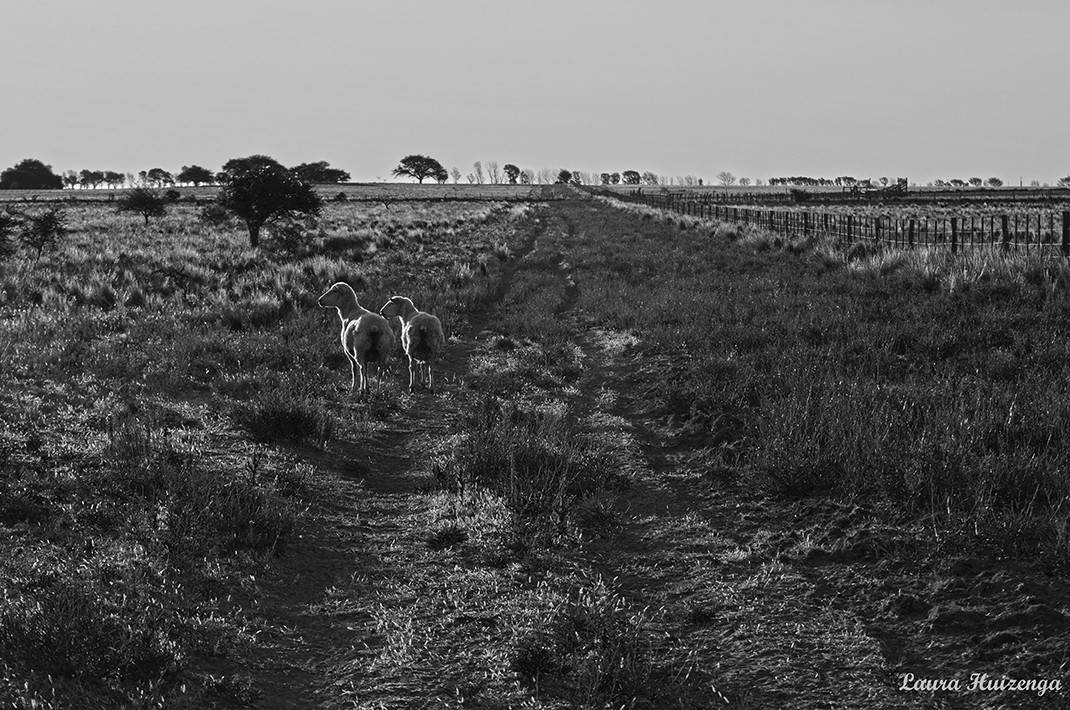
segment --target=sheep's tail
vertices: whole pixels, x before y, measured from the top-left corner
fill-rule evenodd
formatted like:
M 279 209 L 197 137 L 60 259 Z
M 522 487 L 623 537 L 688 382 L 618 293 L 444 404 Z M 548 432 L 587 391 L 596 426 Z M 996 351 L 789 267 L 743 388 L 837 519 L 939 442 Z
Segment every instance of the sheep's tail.
M 433 354 L 432 342 L 434 337 L 434 329 L 429 327 L 427 324 L 422 323 L 416 326 L 419 336 L 418 340 L 414 349 L 414 354 L 420 359 L 425 360 Z

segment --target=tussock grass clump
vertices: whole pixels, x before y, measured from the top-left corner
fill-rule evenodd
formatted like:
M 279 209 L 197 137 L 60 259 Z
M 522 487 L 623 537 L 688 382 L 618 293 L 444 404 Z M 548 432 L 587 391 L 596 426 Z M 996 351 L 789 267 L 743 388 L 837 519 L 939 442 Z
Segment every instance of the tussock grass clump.
M 155 506 L 154 518 L 144 533 L 175 565 L 199 559 L 210 549 L 233 551 L 243 549 L 261 552 L 272 551 L 284 543 L 296 519 L 296 508 L 291 496 L 300 488 L 295 483 L 264 471 L 259 458 L 255 457 L 229 471 L 212 467 L 196 450 L 178 451 L 151 424 L 132 417 L 123 417 L 111 427 L 103 465 L 87 484 L 127 506 Z
M 0 697 L 15 707 L 73 707 L 96 708 L 123 706 L 126 698 L 141 696 L 144 701 L 177 693 L 169 680 L 183 665 L 190 630 L 161 607 L 172 601 L 158 587 L 152 598 L 144 598 L 148 590 L 142 585 L 134 585 L 121 570 L 111 570 L 111 579 L 99 577 L 93 570 L 69 570 L 70 575 L 36 574 L 29 570 L 5 570 L 16 575 L 6 584 L 4 605 L 0 610 Z
M 648 608 L 637 609 L 599 579 L 577 584 L 570 590 L 554 591 L 548 583 L 541 583 L 535 593 L 544 599 L 538 617 L 519 635 L 511 655 L 511 667 L 541 700 L 557 700 L 577 708 L 625 707 L 650 709 L 667 707 L 690 708 L 708 707 L 727 700 L 709 684 L 699 688 L 703 671 L 689 667 L 685 659 L 679 658 L 668 638 L 658 631 L 663 611 Z
M 513 516 L 513 546 L 520 552 L 550 547 L 560 541 L 575 524 L 575 507 L 581 501 L 620 482 L 608 455 L 596 445 L 570 431 L 557 416 L 545 412 L 529 411 L 491 397 L 485 397 L 461 424 L 462 433 L 447 456 L 432 468 L 439 489 L 461 494 L 486 489 L 500 496 Z
M 266 443 L 282 443 L 320 445 L 330 440 L 333 430 L 333 423 L 323 406 L 294 386 L 267 389 L 259 393 L 249 401 L 235 406 L 232 416 L 235 422 L 255 441 Z

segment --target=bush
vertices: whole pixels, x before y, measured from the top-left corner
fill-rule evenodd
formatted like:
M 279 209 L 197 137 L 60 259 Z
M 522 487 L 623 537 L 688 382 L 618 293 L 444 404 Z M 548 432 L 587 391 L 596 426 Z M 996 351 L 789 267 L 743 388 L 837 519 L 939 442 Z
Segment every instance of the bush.
M 217 202 L 211 202 L 203 207 L 200 213 L 199 217 L 201 221 L 210 226 L 222 226 L 231 220 L 232 216 L 228 210 L 222 205 Z
M 150 217 L 160 217 L 167 213 L 168 198 L 162 197 L 157 191 L 143 187 L 135 187 L 124 195 L 118 202 L 117 212 L 136 212 L 143 216 L 145 225 L 148 225 Z
M 45 250 L 54 247 L 59 238 L 65 235 L 67 231 L 66 214 L 62 211 L 54 208 L 39 213 L 23 215 L 22 228 L 20 238 L 23 244 L 37 252 L 38 260 Z
M 6 211 L 0 214 L 0 262 L 12 256 L 17 250 L 17 245 L 14 239 L 14 233 L 18 225 L 18 219 Z

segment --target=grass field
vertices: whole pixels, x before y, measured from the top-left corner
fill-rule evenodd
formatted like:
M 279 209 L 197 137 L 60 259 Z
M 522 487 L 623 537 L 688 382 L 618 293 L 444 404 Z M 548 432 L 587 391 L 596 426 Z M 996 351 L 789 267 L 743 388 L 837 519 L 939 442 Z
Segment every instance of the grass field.
M 531 201 L 561 199 L 564 194 L 561 187 L 552 185 L 416 183 L 367 183 L 321 184 L 314 187 L 326 200 L 343 201 L 373 201 L 388 202 L 411 201 L 470 201 L 474 200 Z M 37 190 L 0 190 L 0 203 L 105 202 L 113 202 L 128 191 L 123 189 L 88 189 L 41 191 Z M 162 194 L 172 189 L 180 200 L 204 202 L 213 199 L 218 192 L 218 186 L 182 186 L 158 189 Z
M 964 678 L 979 670 L 1015 678 L 1066 679 L 1070 609 L 1069 475 L 1070 279 L 1064 266 L 1028 261 L 984 262 L 833 247 L 596 199 L 527 203 L 406 199 L 330 201 L 318 221 L 286 224 L 252 251 L 239 224 L 202 222 L 200 205 L 181 201 L 149 226 L 104 204 L 67 204 L 69 235 L 39 257 L 25 250 L 0 264 L 0 703 L 16 707 L 342 707 L 743 708 L 1060 707 L 1062 691 L 922 696 L 899 690 L 902 674 Z M 437 395 L 402 393 L 403 367 L 395 367 L 381 393 L 360 398 L 348 392 L 348 367 L 337 345 L 338 318 L 314 305 L 317 295 L 338 279 L 350 282 L 369 308 L 400 292 L 441 317 L 450 340 Z

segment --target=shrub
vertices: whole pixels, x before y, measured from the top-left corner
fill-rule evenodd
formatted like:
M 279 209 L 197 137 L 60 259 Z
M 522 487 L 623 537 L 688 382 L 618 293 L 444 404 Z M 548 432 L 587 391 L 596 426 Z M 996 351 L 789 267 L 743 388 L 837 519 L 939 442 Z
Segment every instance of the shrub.
M 6 211 L 0 214 L 0 262 L 12 256 L 17 251 L 17 247 L 14 237 L 14 233 L 18 225 L 18 219 Z
M 201 221 L 211 226 L 220 226 L 225 224 L 233 218 L 227 209 L 217 202 L 211 202 L 203 207 L 199 216 Z
M 37 252 L 38 260 L 45 250 L 54 247 L 59 238 L 65 235 L 67 231 L 66 213 L 54 208 L 34 214 L 24 214 L 20 238 L 23 244 Z
M 162 196 L 155 190 L 143 187 L 135 187 L 120 198 L 116 208 L 118 212 L 135 212 L 142 215 L 146 226 L 149 222 L 149 218 L 163 216 L 167 212 L 168 198 Z

